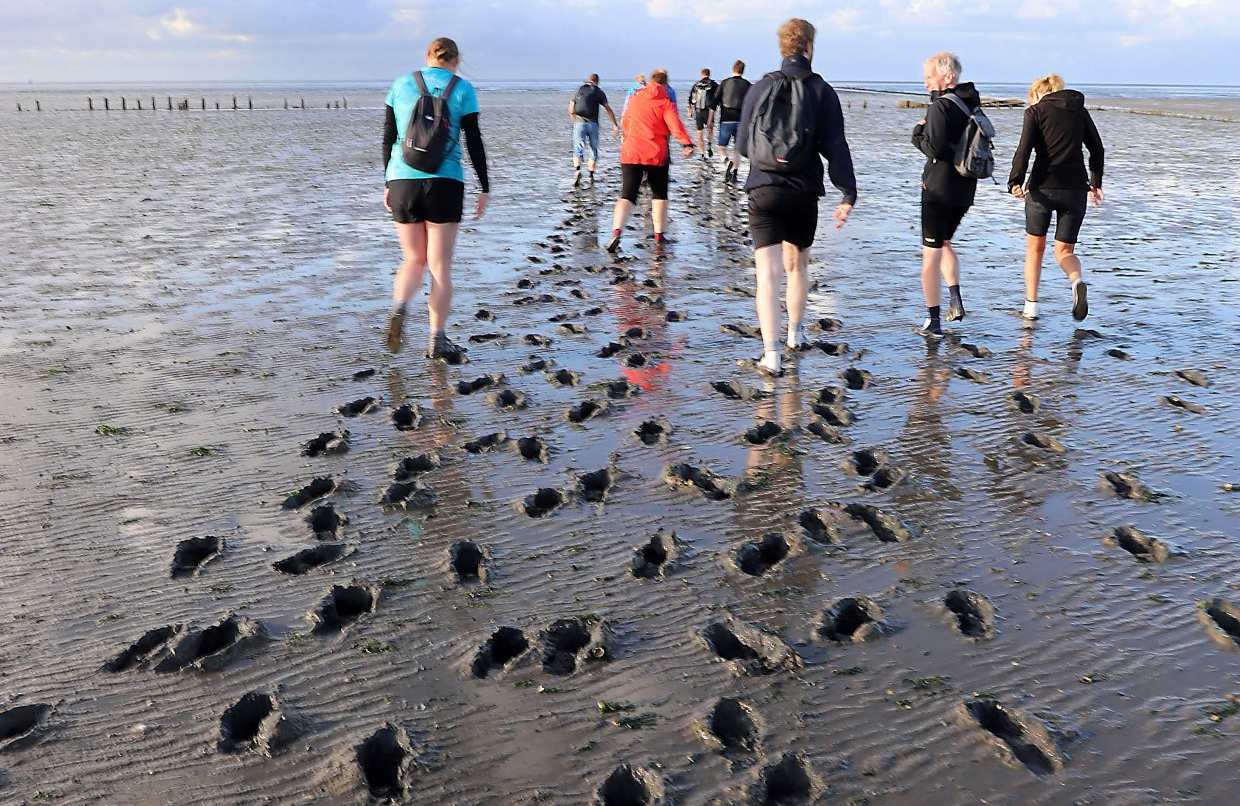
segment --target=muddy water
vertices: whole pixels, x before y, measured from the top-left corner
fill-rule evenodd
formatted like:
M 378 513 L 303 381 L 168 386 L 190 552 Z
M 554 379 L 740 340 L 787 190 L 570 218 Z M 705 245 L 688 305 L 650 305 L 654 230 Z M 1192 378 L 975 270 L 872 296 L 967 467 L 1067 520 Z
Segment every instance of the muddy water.
M 693 159 L 674 163 L 672 252 L 655 256 L 637 220 L 618 261 L 599 249 L 618 186 L 615 142 L 608 139 L 596 189 L 571 190 L 561 95 L 494 92 L 482 99 L 495 190 L 489 215 L 461 231 L 451 337 L 470 348 L 466 366 L 434 366 L 419 356 L 425 319 L 413 317 L 410 349 L 391 357 L 380 348 L 396 245 L 382 211 L 376 109 L 127 115 L 0 113 L 8 168 L 0 177 L 5 293 L 0 300 L 3 405 L 0 409 L 0 622 L 7 731 L 31 734 L 4 747 L 3 799 L 93 803 L 356 803 L 389 785 L 415 803 L 524 803 L 641 802 L 642 792 L 683 803 L 762 803 L 770 793 L 836 803 L 1230 803 L 1238 781 L 1235 705 L 1240 654 L 1202 605 L 1238 597 L 1236 440 L 1237 205 L 1236 125 L 1099 112 L 1108 155 L 1106 204 L 1087 218 L 1080 250 L 1090 284 L 1091 317 L 1075 324 L 1067 284 L 1047 262 L 1038 324 L 1021 324 L 1022 208 L 985 186 L 958 235 L 968 316 L 937 346 L 910 333 L 919 318 L 916 154 L 907 139 L 917 112 L 856 95 L 845 111 L 861 184 L 861 202 L 846 229 L 819 233 L 810 314 L 843 323 L 812 338 L 847 347 L 801 353 L 795 373 L 770 384 L 738 364 L 761 346 L 720 326 L 754 323 L 743 195 Z M 220 718 L 250 692 L 273 694 L 289 730 L 264 721 L 256 750 L 220 751 Z M 345 514 L 339 558 L 294 576 L 271 566 L 319 543 L 304 518 L 322 502 Z M 408 510 L 381 506 L 400 460 L 434 452 L 439 465 L 418 476 L 434 503 Z M 958 588 L 977 592 L 994 608 L 992 635 L 966 636 L 943 599 Z M 100 669 L 151 629 L 182 625 L 168 646 L 116 673 Z M 192 575 L 170 575 L 181 540 L 219 535 L 224 548 Z M 461 395 L 456 384 L 499 373 L 528 406 L 501 412 L 483 390 Z M 1164 563 L 1142 563 L 1113 536 L 1124 525 L 1170 547 Z M 163 654 L 193 655 L 185 636 L 233 646 L 174 672 L 156 672 Z M 658 574 L 636 579 L 633 558 L 660 531 L 672 552 Z M 461 581 L 451 551 L 464 540 L 480 550 L 485 581 Z M 723 697 L 749 709 L 719 729 L 742 747 L 722 752 L 710 714 Z M 836 443 L 813 410 L 824 386 L 841 388 Z M 296 510 L 281 504 L 314 478 L 332 478 L 333 492 Z M 347 452 L 303 457 L 307 441 L 347 429 Z M 534 519 L 522 503 L 542 489 L 560 492 L 558 509 Z M 419 428 L 398 431 L 390 415 L 404 403 L 421 408 Z M 511 443 L 536 436 L 546 444 L 546 463 L 524 459 Z M 993 115 L 1008 148 L 1018 137 L 1019 109 Z M 1132 475 L 1146 492 L 1120 498 L 1105 472 Z M 841 600 L 861 596 L 879 609 L 867 628 Z M 665 482 L 665 469 L 678 464 L 714 490 Z M 859 476 L 857 450 L 881 452 L 884 472 Z M 660 417 L 669 434 L 648 446 L 633 431 Z M 587 399 L 609 406 L 578 424 L 566 414 Z M 730 380 L 762 394 L 738 401 L 713 389 Z M 463 446 L 500 431 L 509 441 L 479 454 Z M 767 421 L 784 429 L 763 445 L 745 435 Z M 372 396 L 374 411 L 344 418 L 336 409 Z M 580 648 L 553 622 L 580 616 Z M 536 356 L 575 379 L 522 369 Z M 866 388 L 845 389 L 849 367 L 870 373 Z M 580 477 L 606 468 L 609 475 L 586 496 Z M 598 351 L 636 327 L 624 348 L 604 359 Z M 608 383 L 625 379 L 638 391 L 609 399 Z

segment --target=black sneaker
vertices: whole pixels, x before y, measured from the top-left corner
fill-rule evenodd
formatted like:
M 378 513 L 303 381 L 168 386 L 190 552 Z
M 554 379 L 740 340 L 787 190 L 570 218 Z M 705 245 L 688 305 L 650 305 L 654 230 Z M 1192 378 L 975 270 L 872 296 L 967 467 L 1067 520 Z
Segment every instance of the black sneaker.
M 940 322 L 927 318 L 922 325 L 914 330 L 917 334 L 930 338 L 939 339 L 943 338 L 943 333 Z
M 403 328 L 404 312 L 392 312 L 390 316 L 386 336 L 386 346 L 388 351 L 392 353 L 399 352 L 403 344 Z
M 448 364 L 455 365 L 466 363 L 464 348 L 443 337 L 436 339 L 434 345 L 427 350 L 426 357 L 433 360 L 441 360 Z
M 1072 314 L 1074 319 L 1078 321 L 1084 320 L 1088 314 L 1087 287 L 1085 281 L 1081 281 L 1073 286 L 1073 299 Z
M 947 312 L 945 317 L 947 321 L 960 321 L 964 319 L 966 314 L 962 300 L 958 299 L 950 300 Z
M 580 168 L 576 168 L 574 176 L 573 187 L 579 187 L 581 183 L 581 172 Z
M 606 251 L 613 253 L 615 253 L 619 251 L 621 240 L 621 235 L 615 235 L 611 240 L 606 247 Z

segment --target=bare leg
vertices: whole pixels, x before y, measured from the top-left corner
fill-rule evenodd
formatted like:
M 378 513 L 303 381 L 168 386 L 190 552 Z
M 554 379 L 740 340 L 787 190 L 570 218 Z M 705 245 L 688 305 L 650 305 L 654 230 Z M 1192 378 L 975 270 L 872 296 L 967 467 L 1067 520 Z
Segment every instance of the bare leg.
M 613 214 L 613 230 L 622 232 L 634 208 L 634 204 L 626 199 L 620 198 L 616 202 Z
M 652 212 L 653 226 L 655 234 L 665 233 L 668 216 L 668 201 L 665 199 L 662 200 L 656 199 L 652 201 Z
M 779 287 L 783 267 L 781 263 L 781 245 L 773 244 L 755 250 L 756 306 L 764 347 L 763 364 L 769 369 L 778 371 L 780 362 L 779 353 L 781 316 L 780 311 Z M 767 361 L 773 356 L 773 361 Z
M 1054 253 L 1057 261 L 1069 280 L 1074 283 L 1080 277 L 1082 269 L 1080 260 L 1074 253 L 1075 244 L 1056 241 L 1054 243 Z
M 943 249 L 923 246 L 923 263 L 921 277 L 924 298 L 927 308 L 940 306 L 942 289 L 941 290 L 942 278 L 941 266 L 943 259 Z
M 427 255 L 428 267 L 431 277 L 428 301 L 430 330 L 432 334 L 444 331 L 451 305 L 452 289 L 451 269 L 454 249 L 460 223 L 435 224 L 427 222 L 426 227 Z
M 955 286 L 959 285 L 960 270 L 958 258 L 952 246 L 950 241 L 944 241 L 942 251 L 943 252 L 941 266 L 942 276 L 947 286 Z
M 1026 300 L 1033 302 L 1038 302 L 1038 292 L 1040 283 L 1041 269 L 1046 243 L 1046 236 L 1026 235 L 1026 252 L 1024 266 L 1024 272 L 1026 292 Z
M 393 289 L 393 306 L 399 306 L 405 304 L 415 295 L 422 285 L 427 262 L 427 232 L 426 225 L 422 223 L 396 223 L 395 227 L 402 252 L 402 260 L 395 275 Z
M 786 304 L 788 315 L 788 344 L 792 347 L 801 347 L 800 332 L 805 316 L 809 285 L 808 268 L 810 252 L 808 248 L 803 250 L 788 242 L 784 242 L 782 246 L 783 265 L 786 276 Z

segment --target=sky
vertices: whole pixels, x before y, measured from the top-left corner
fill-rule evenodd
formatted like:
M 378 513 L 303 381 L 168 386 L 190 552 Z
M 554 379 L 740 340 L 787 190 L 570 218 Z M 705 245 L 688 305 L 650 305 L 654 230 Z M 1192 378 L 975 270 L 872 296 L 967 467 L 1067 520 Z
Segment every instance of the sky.
M 818 28 L 813 67 L 831 81 L 920 81 L 921 61 L 938 50 L 954 50 L 962 60 L 965 80 L 1024 83 L 1052 71 L 1077 84 L 1240 84 L 1240 0 L 845 0 L 793 2 L 786 0 L 491 0 L 0 0 L 0 82 L 384 81 L 423 64 L 426 45 L 437 36 L 451 36 L 463 54 L 462 74 L 474 80 L 581 79 L 592 72 L 617 81 L 663 66 L 688 84 L 704 66 L 725 77 L 735 59 L 746 60 L 750 77 L 778 66 L 777 27 L 789 17 L 804 17 Z

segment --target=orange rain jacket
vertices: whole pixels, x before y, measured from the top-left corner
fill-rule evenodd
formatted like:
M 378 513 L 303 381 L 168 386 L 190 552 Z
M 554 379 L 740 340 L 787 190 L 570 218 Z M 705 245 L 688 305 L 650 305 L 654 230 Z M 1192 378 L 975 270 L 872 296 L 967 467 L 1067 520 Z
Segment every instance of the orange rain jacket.
M 650 82 L 630 98 L 622 119 L 623 141 L 621 151 L 621 162 L 625 164 L 663 165 L 668 163 L 668 136 L 672 135 L 684 145 L 691 145 L 692 141 L 680 118 L 676 105 L 670 100 L 664 87 L 659 83 Z

